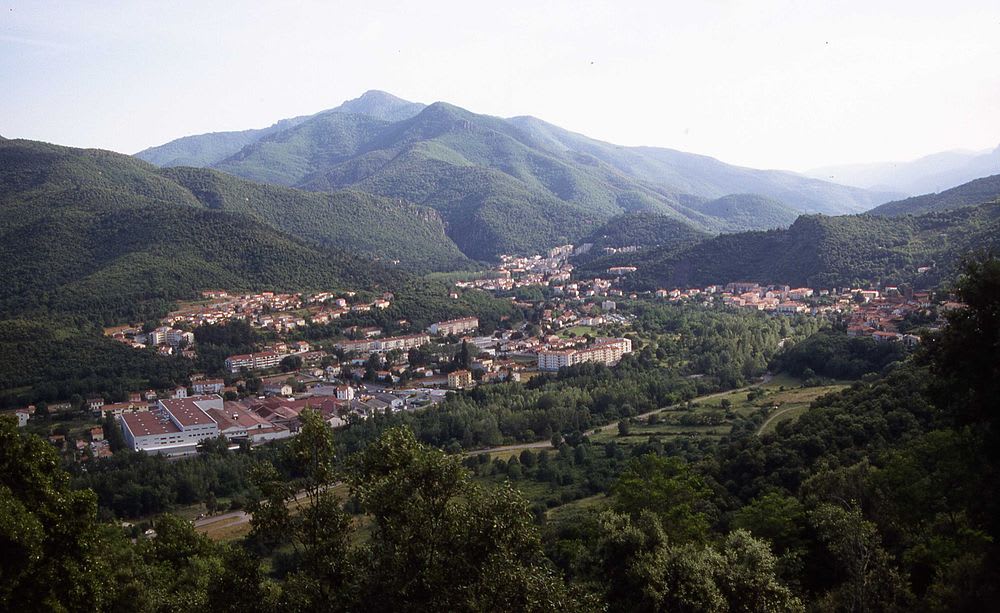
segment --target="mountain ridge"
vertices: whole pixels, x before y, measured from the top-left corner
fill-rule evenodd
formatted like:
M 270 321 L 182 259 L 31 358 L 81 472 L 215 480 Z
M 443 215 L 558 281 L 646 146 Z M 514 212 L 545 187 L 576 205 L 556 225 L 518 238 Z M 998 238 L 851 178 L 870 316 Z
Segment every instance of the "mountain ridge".
M 399 121 L 419 112 L 425 105 L 404 100 L 380 90 L 369 90 L 357 98 L 345 101 L 339 106 L 312 114 L 280 120 L 265 128 L 205 133 L 185 136 L 157 146 L 147 148 L 133 155 L 158 166 L 211 166 L 236 153 L 243 148 L 271 135 L 296 126 L 314 117 L 330 113 L 354 114 L 367 116 L 385 121 Z
M 947 210 L 997 201 L 1000 197 L 1000 174 L 980 178 L 944 191 L 916 196 L 901 200 L 888 202 L 869 211 L 869 214 L 887 216 L 910 215 L 918 215 L 930 212 Z
M 694 242 L 676 242 L 628 253 L 616 253 L 600 257 L 577 258 L 583 275 L 606 275 L 608 267 L 633 266 L 638 270 L 625 279 L 631 290 L 746 281 L 819 287 L 908 284 L 922 288 L 933 288 L 954 277 L 964 257 L 979 250 L 997 250 L 1000 245 L 1000 178 L 991 176 L 948 191 L 962 195 L 992 193 L 993 202 L 894 216 L 871 214 L 841 216 L 801 215 L 789 228 L 724 234 Z
M 285 129 L 263 136 L 210 166 L 247 179 L 316 191 L 352 189 L 405 200 L 436 209 L 444 219 L 449 236 L 469 258 L 493 260 L 503 253 L 537 252 L 555 244 L 579 240 L 616 215 L 649 210 L 683 220 L 697 230 L 711 232 L 774 227 L 778 204 L 798 212 L 846 213 L 863 211 L 889 199 L 882 195 L 778 171 L 763 171 L 732 166 L 705 156 L 652 147 L 621 147 L 576 134 L 527 115 L 508 119 L 478 114 L 442 101 L 425 106 L 404 101 L 383 92 L 370 92 L 337 108 L 352 112 L 355 102 L 371 96 L 403 109 L 404 120 L 388 121 L 369 115 L 347 112 L 321 112 Z M 762 218 L 748 210 L 738 226 L 698 210 L 698 203 L 749 192 L 777 202 Z M 793 220 L 785 213 L 784 224 Z

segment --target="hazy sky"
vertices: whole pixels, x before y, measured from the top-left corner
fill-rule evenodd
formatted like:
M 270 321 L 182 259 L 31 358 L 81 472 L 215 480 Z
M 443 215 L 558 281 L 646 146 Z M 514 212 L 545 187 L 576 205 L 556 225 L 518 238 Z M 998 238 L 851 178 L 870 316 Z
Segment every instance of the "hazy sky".
M 909 159 L 948 148 L 986 149 L 1000 145 L 1000 1 L 810 1 L 626 1 L 382 2 L 378 0 L 335 2 L 100 1 L 62 2 L 0 0 L 0 135 L 132 152 L 188 134 L 266 126 L 279 119 L 330 108 L 373 88 L 423 103 L 444 100 L 477 112 L 503 116 L 529 114 L 587 135 L 625 145 L 657 145 L 706 154 L 734 164 L 801 170 L 830 163 Z

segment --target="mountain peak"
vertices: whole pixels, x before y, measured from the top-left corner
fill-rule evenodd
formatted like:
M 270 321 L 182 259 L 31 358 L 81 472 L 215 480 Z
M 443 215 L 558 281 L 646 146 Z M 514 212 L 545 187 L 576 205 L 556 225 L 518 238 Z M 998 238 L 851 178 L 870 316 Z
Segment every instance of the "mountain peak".
M 436 101 L 423 109 L 422 114 L 429 116 L 457 116 L 461 114 L 469 114 L 469 112 L 462 108 L 446 102 L 440 101 Z
M 383 90 L 372 89 L 366 91 L 357 98 L 346 102 L 345 103 L 361 101 L 370 102 L 383 102 L 387 101 L 404 104 L 412 104 L 411 102 L 396 96 Z
M 425 105 L 405 100 L 380 90 L 368 90 L 356 99 L 348 100 L 331 111 L 335 112 L 365 115 L 377 119 L 393 122 L 411 118 L 423 110 Z

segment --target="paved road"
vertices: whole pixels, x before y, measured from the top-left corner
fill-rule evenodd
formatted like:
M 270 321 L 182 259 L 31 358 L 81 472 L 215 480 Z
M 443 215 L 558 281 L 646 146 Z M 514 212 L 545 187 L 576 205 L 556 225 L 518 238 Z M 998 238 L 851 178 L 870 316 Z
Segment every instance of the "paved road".
M 193 523 L 195 528 L 203 527 L 212 524 L 222 522 L 235 518 L 232 524 L 237 525 L 249 521 L 250 515 L 244 511 L 234 511 L 216 515 L 210 515 L 198 518 Z
M 549 440 L 528 443 L 500 446 L 470 451 L 463 453 L 467 456 L 477 455 L 483 453 L 493 453 L 526 449 L 543 448 L 551 448 L 551 441 Z
M 217 523 L 225 525 L 226 527 L 244 524 L 250 521 L 251 515 L 245 511 L 233 511 L 225 513 L 202 517 L 194 520 L 193 524 L 196 529 L 201 528 L 206 528 Z M 294 501 L 299 501 L 307 496 L 307 492 L 302 491 L 295 494 Z

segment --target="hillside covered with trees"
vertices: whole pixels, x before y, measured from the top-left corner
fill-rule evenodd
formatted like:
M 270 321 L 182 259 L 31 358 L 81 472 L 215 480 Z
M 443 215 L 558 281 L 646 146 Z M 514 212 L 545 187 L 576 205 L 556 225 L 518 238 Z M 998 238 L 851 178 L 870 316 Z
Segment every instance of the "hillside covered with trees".
M 986 203 L 997 202 L 1000 198 L 1000 174 L 981 178 L 938 193 L 927 194 L 896 201 L 886 203 L 871 210 L 869 214 L 893 217 L 903 215 L 919 215 L 930 212 L 937 212 Z
M 917 287 L 932 288 L 956 276 L 963 256 L 980 249 L 996 249 L 1000 244 L 1000 205 L 989 204 L 918 216 L 892 218 L 869 215 L 829 217 L 825 216 L 801 216 L 789 229 L 720 235 L 688 246 L 655 248 L 634 253 L 614 254 L 585 263 L 584 273 L 606 274 L 607 267 L 629 265 L 639 269 L 625 280 L 632 288 L 643 289 L 747 281 L 818 287 L 856 286 L 869 283 L 895 285 L 906 283 Z M 928 267 L 927 271 L 919 273 L 917 268 Z

